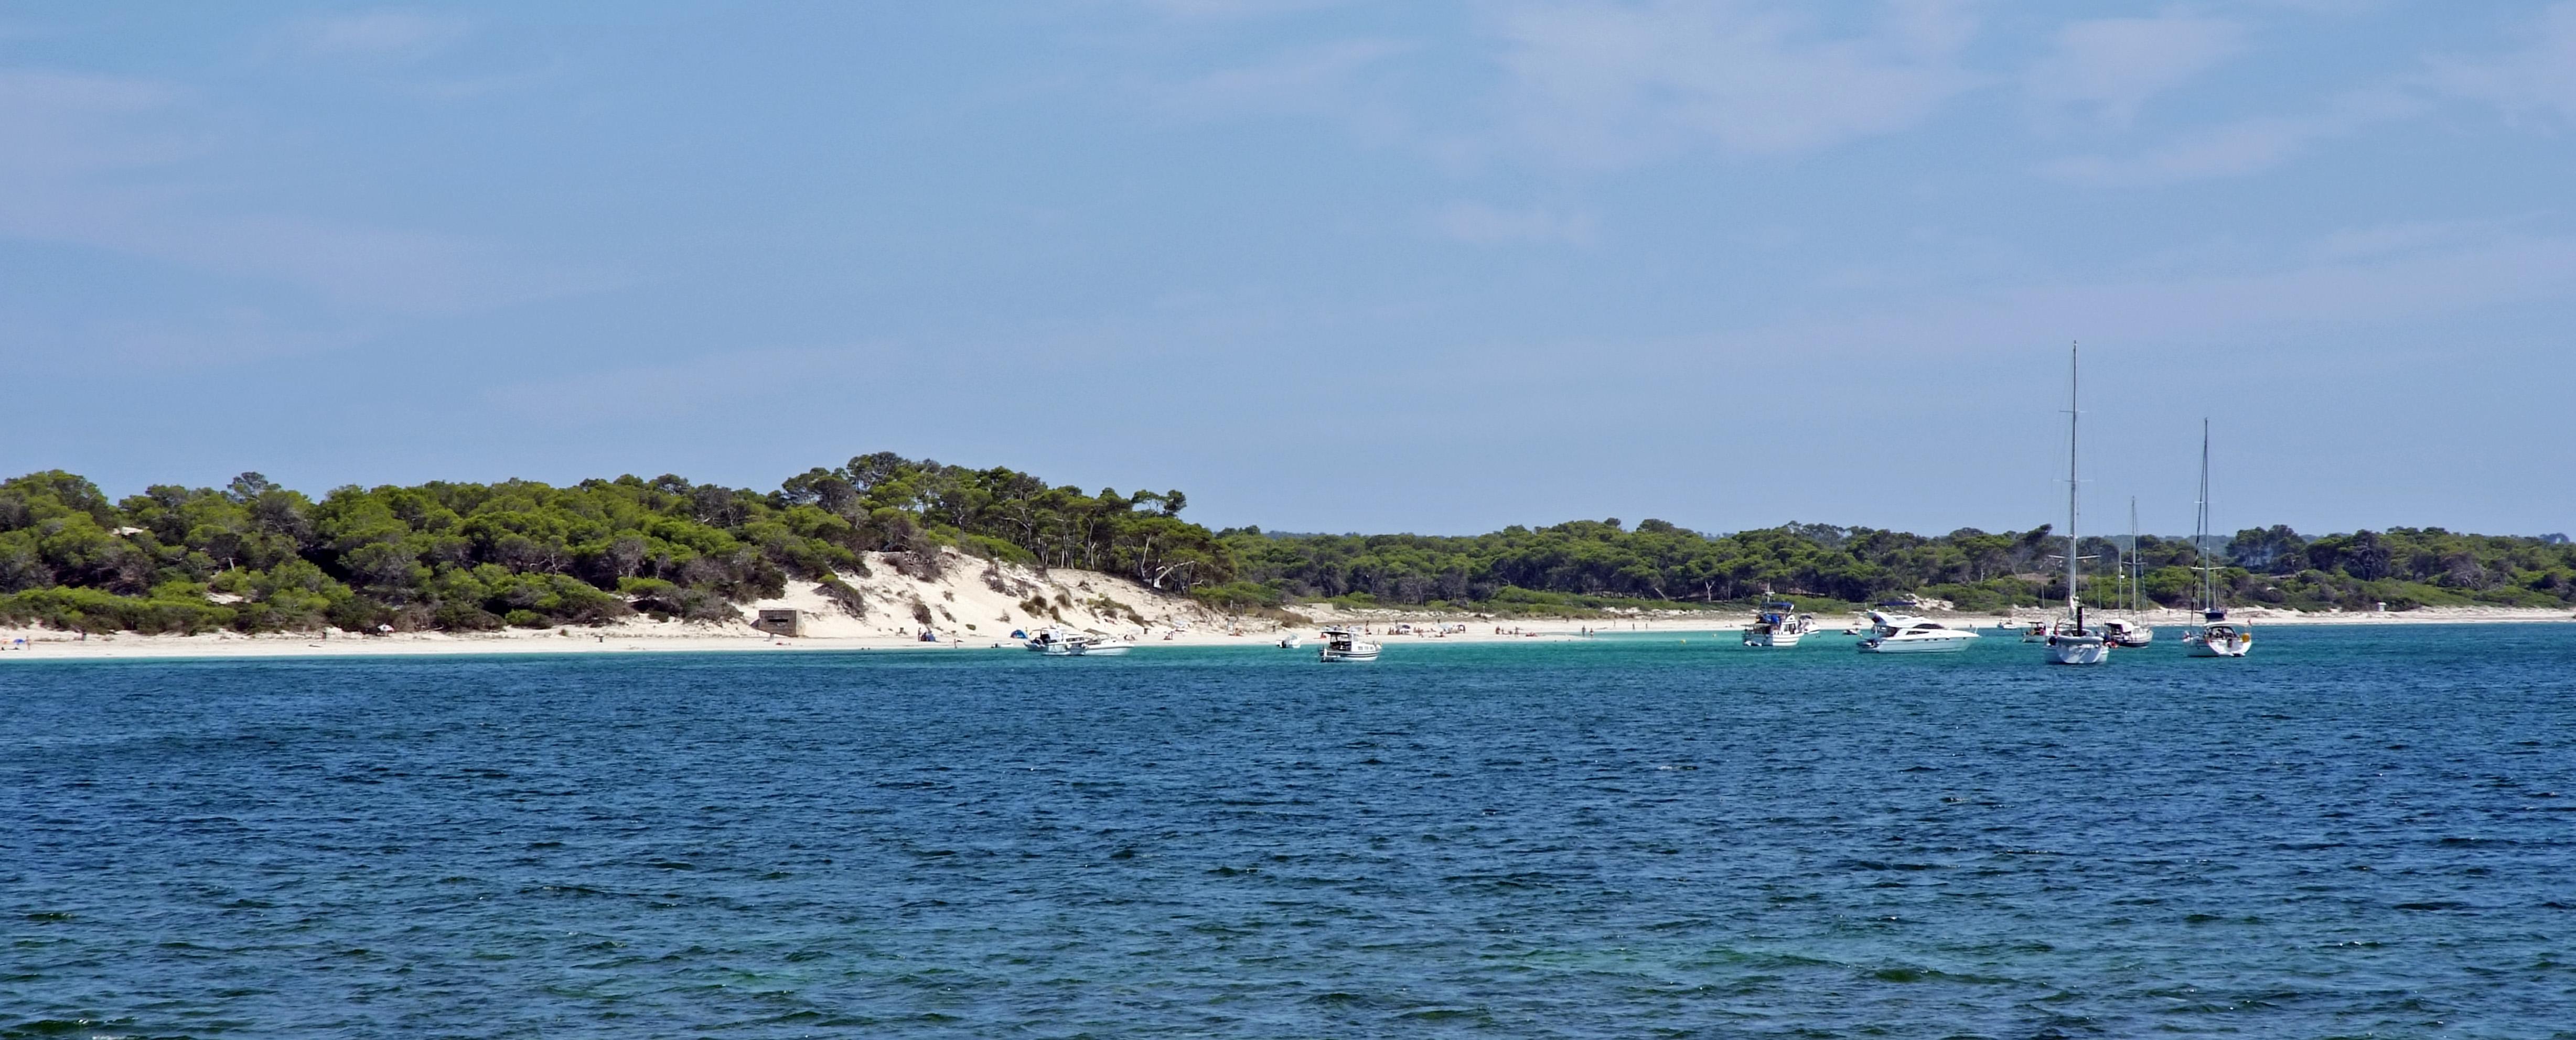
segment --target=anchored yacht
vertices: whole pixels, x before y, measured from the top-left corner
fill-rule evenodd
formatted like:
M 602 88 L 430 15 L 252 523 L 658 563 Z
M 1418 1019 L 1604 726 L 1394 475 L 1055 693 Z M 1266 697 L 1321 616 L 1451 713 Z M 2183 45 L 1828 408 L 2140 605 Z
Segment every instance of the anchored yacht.
M 1343 662 L 1363 662 L 1376 660 L 1381 651 L 1381 644 L 1361 638 L 1358 634 L 1344 628 L 1325 628 L 1320 634 L 1323 641 L 1319 651 L 1319 660 L 1326 663 Z
M 2204 419 L 2204 441 L 2199 502 L 2194 547 L 2201 557 L 2196 568 L 2200 573 L 2198 595 L 2203 621 L 2183 637 L 2190 657 L 2246 657 L 2253 639 L 2250 626 L 2229 620 L 2219 594 L 2218 567 L 2207 558 L 2210 532 L 2208 473 L 2209 467 L 2209 424 Z
M 2143 595 L 2143 556 L 2139 551 L 2140 537 L 2138 531 L 2136 500 L 2131 498 L 2131 530 L 2127 547 L 2121 552 L 2118 571 L 2122 585 L 2116 600 L 2124 615 L 2104 618 L 2101 623 L 2106 638 L 2113 646 L 2121 648 L 2142 648 L 2151 644 L 2154 637 L 2153 627 L 2139 617 L 2145 612 L 2145 599 Z
M 1813 615 L 1796 613 L 1794 603 L 1783 601 L 1763 603 L 1753 624 L 1744 631 L 1742 643 L 1748 647 L 1794 648 L 1803 636 L 1815 628 Z
M 1048 656 L 1114 656 L 1126 654 L 1132 648 L 1124 642 L 1099 638 L 1083 633 L 1068 632 L 1058 627 L 1052 626 L 1041 631 L 1024 643 L 1026 649 Z
M 1959 652 L 1981 636 L 1973 630 L 1947 627 L 1939 623 L 1907 615 L 1892 615 L 1873 611 L 1868 613 L 1867 635 L 1856 647 L 1862 652 L 1883 653 Z
M 2101 664 L 2107 661 L 2113 645 L 2100 627 L 2088 627 L 2078 589 L 2081 544 L 2077 529 L 2080 490 L 2077 465 L 2077 429 L 2078 411 L 2077 350 L 2070 348 L 2070 406 L 2069 509 L 2066 552 L 2067 614 L 2050 625 L 2045 641 L 2051 663 L 2071 665 Z

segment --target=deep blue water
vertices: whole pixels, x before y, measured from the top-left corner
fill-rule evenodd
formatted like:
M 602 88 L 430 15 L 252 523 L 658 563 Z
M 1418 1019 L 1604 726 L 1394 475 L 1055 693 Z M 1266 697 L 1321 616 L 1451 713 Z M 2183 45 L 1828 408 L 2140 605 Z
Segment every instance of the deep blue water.
M 2576 1036 L 2576 625 L 2264 629 L 2249 660 L 2186 660 L 2174 640 L 2095 669 L 2052 668 L 2008 637 L 1955 657 L 1872 658 L 1834 637 L 1767 654 L 1699 633 L 1492 647 L 1397 642 L 1375 666 L 1317 666 L 1304 651 L 1143 649 L 1126 659 L 1043 659 L 1021 652 L 0 665 L 0 1036 L 1904 1036 Z

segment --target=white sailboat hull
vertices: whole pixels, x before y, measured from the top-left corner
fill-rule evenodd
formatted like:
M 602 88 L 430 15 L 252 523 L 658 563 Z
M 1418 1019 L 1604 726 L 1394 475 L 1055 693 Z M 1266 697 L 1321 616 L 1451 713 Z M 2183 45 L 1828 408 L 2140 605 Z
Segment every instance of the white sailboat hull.
M 2252 633 L 2241 631 L 2214 633 L 2205 630 L 2188 633 L 2184 639 L 2189 656 L 2216 658 L 2242 658 L 2249 652 L 2252 639 Z
M 2079 636 L 2053 635 L 2048 638 L 2046 645 L 2050 663 L 2065 665 L 2093 665 L 2106 663 L 2112 646 L 2099 636 Z

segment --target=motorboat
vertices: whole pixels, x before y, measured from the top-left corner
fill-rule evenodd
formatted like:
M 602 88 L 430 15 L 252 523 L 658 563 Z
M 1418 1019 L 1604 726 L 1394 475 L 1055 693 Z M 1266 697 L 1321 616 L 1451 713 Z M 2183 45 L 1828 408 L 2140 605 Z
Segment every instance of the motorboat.
M 2119 648 L 2141 648 L 2150 645 L 2154 637 L 2153 628 L 2145 622 L 2125 617 L 2106 618 L 2100 623 L 2105 638 L 2112 645 Z
M 1796 613 L 1793 602 L 1764 602 L 1757 613 L 1757 619 L 1743 632 L 1742 643 L 1748 647 L 1788 648 L 1797 646 L 1803 636 L 1815 628 L 1813 615 Z
M 1275 643 L 1279 648 L 1292 650 L 1301 648 L 1303 644 L 1302 637 L 1294 632 L 1284 636 Z
M 1132 647 L 1127 642 L 1095 637 L 1087 634 L 1070 632 L 1052 626 L 1041 631 L 1023 644 L 1026 649 L 1048 656 L 1116 656 L 1126 654 Z
M 2069 504 L 2066 554 L 2067 614 L 2049 625 L 2044 642 L 2050 664 L 2087 665 L 2106 663 L 2113 646 L 2102 626 L 2087 626 L 2084 605 L 2079 595 L 2081 544 L 2078 529 L 2080 487 L 2077 464 L 2078 376 L 2076 347 L 2070 349 L 2069 466 Z
M 1872 611 L 1867 614 L 1867 634 L 1857 646 L 1861 652 L 1882 653 L 1955 652 L 1965 650 L 1980 635 L 1971 629 L 1949 627 L 1939 623 L 1908 615 L 1895 615 Z
M 1325 628 L 1320 634 L 1322 641 L 1319 651 L 1319 660 L 1326 663 L 1345 662 L 1364 662 L 1376 660 L 1382 650 L 1380 644 L 1362 638 L 1351 630 L 1340 628 Z
M 1059 628 L 1050 627 L 1040 631 L 1025 641 L 1024 648 L 1049 656 L 1079 656 L 1087 649 L 1088 639 L 1080 635 L 1066 632 Z
M 2210 534 L 2209 495 L 2209 423 L 2204 419 L 2204 440 L 2197 522 L 2194 544 L 2200 577 L 2198 597 L 2203 620 L 2182 638 L 2191 657 L 2240 658 L 2248 654 L 2253 637 L 2250 626 L 2230 620 L 2220 597 L 2219 567 L 2208 558 Z

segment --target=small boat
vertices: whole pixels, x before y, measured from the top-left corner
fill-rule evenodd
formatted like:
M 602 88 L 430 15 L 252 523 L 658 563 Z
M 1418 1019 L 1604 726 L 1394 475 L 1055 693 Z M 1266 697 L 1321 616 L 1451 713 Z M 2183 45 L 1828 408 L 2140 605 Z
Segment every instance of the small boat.
M 1981 636 L 1972 630 L 1948 627 L 1938 623 L 1907 615 L 1894 615 L 1874 611 L 1868 613 L 1869 633 L 1856 647 L 1863 653 L 1925 653 L 1962 651 Z
M 2142 648 L 2151 644 L 2154 634 L 2152 626 L 2130 618 L 2109 618 L 2101 622 L 2105 637 L 2113 646 L 2120 648 Z
M 1319 650 L 1319 660 L 1326 663 L 1343 662 L 1364 662 L 1376 660 L 1382 650 L 1380 644 L 1360 638 L 1355 632 L 1340 628 L 1326 628 L 1321 631 L 1322 644 Z
M 2077 353 L 2070 348 L 2070 404 L 2069 513 L 2066 534 L 2067 615 L 2049 625 L 2045 640 L 2049 663 L 2065 665 L 2088 665 L 2105 663 L 2113 647 L 2099 626 L 2087 626 L 2084 606 L 2078 594 L 2081 544 L 2077 529 L 2080 489 L 2077 465 L 2077 432 L 2078 410 Z
M 1796 613 L 1793 602 L 1779 601 L 1763 603 L 1753 624 L 1744 631 L 1742 641 L 1744 646 L 1787 648 L 1797 646 L 1801 637 L 1815 628 L 1813 615 Z
M 1084 652 L 1088 640 L 1081 636 L 1064 632 L 1060 628 L 1051 627 L 1042 630 L 1024 642 L 1025 649 L 1049 656 L 1077 656 Z
M 2051 664 L 2084 665 L 2105 663 L 2113 646 L 2100 628 L 2084 626 L 2080 606 L 2075 617 L 2061 620 L 2051 626 L 2044 642 L 2048 648 Z
M 2253 637 L 2249 626 L 2228 620 L 2226 609 L 2220 601 L 2217 573 L 2220 568 L 2208 559 L 2210 531 L 2208 475 L 2209 463 L 2209 424 L 2204 419 L 2204 441 L 2198 510 L 2194 548 L 2201 557 L 2196 568 L 2200 573 L 2198 596 L 2203 617 L 2203 622 L 2184 635 L 2183 640 L 2190 657 L 2241 658 L 2248 654 Z
M 1276 644 L 1279 648 L 1292 650 L 1301 648 L 1303 644 L 1301 636 L 1291 633 L 1278 640 Z
M 1096 638 L 1087 634 L 1067 632 L 1057 627 L 1048 627 L 1024 643 L 1025 649 L 1048 656 L 1114 656 L 1126 654 L 1132 647 L 1125 642 Z

